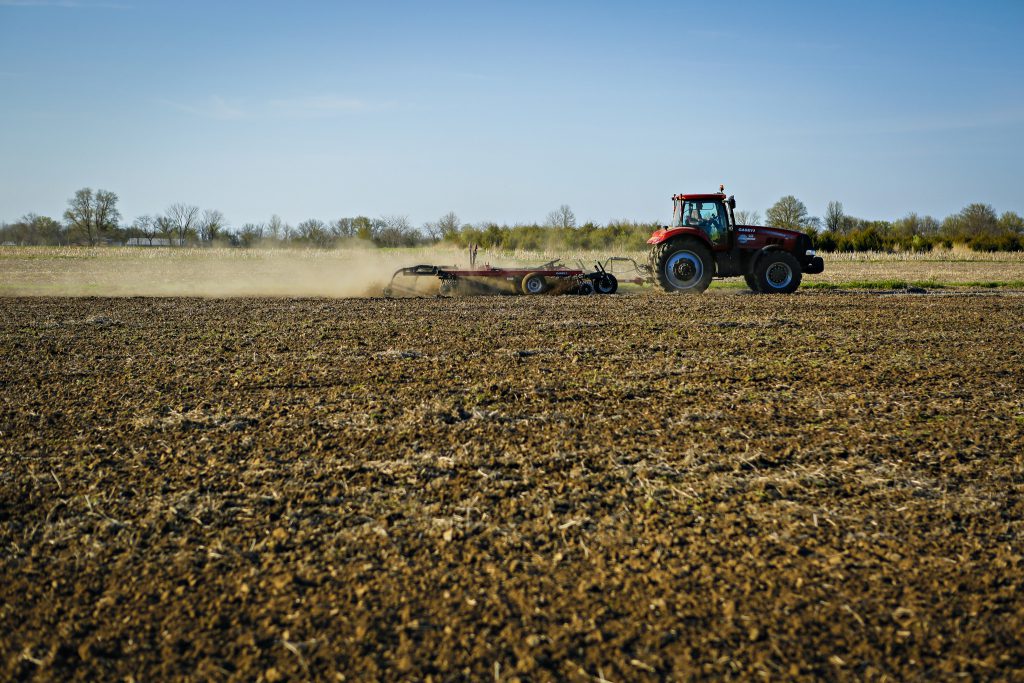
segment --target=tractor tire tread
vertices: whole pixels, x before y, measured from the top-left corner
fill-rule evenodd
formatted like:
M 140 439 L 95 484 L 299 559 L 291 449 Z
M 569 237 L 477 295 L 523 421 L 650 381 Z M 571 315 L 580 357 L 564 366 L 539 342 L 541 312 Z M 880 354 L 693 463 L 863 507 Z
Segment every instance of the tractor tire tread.
M 802 269 L 799 262 L 794 255 L 788 252 L 778 250 L 764 253 L 757 261 L 754 270 L 754 276 L 760 292 L 768 294 L 786 294 L 795 292 L 800 285 L 802 278 Z M 782 262 L 789 266 L 791 273 L 791 279 L 784 287 L 778 288 L 768 284 L 767 273 L 772 264 Z
M 661 287 L 667 292 L 685 291 L 687 293 L 702 293 L 709 287 L 715 273 L 716 265 L 712 254 L 706 245 L 693 238 L 679 238 L 658 244 L 652 249 L 651 260 L 656 279 Z M 689 250 L 701 259 L 704 271 L 702 278 L 697 284 L 685 290 L 678 290 L 672 286 L 665 275 L 664 268 L 670 256 L 683 249 Z

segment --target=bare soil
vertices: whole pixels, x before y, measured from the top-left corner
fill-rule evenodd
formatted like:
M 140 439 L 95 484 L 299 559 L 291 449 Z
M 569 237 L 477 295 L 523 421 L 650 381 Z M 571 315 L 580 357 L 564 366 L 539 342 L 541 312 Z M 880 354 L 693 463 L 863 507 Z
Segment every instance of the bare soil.
M 8 680 L 643 680 L 720 678 L 917 680 L 1024 677 L 1024 373 L 1024 297 L 1006 293 L 933 296 L 805 293 L 784 297 L 744 295 L 437 299 L 0 299 L 0 678 Z

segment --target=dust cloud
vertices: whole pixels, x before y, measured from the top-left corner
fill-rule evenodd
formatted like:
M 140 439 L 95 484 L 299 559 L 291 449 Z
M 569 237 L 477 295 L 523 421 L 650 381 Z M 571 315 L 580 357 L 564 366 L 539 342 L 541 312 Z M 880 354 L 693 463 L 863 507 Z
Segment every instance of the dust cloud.
M 370 248 L 326 251 L 302 250 L 154 249 L 124 248 L 2 248 L 0 252 L 0 296 L 175 296 L 220 297 L 274 296 L 289 297 L 379 297 L 397 269 L 418 264 L 453 265 L 464 263 L 467 259 L 462 251 L 447 249 L 378 250 Z M 435 294 L 440 283 L 433 277 L 398 277 L 403 294 Z

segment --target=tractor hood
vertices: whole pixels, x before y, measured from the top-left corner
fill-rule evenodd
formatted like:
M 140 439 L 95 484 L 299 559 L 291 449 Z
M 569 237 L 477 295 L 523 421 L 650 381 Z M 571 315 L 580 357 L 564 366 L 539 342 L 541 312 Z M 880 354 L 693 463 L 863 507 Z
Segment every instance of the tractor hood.
M 760 235 L 785 239 L 792 239 L 797 238 L 804 233 L 798 231 L 782 228 L 764 226 L 746 225 L 736 225 L 737 232 L 753 231 Z
M 735 243 L 741 249 L 759 249 L 769 246 L 778 246 L 787 251 L 793 252 L 801 256 L 812 246 L 809 237 L 803 233 L 798 231 L 782 228 L 762 226 L 738 225 L 735 229 Z

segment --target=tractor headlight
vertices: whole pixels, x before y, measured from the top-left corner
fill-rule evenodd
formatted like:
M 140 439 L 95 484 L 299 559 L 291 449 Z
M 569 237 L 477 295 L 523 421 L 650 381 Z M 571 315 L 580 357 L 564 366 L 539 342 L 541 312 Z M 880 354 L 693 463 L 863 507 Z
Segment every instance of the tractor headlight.
M 807 257 L 808 256 L 812 257 L 816 255 L 816 251 L 813 249 L 807 249 L 805 253 Z

